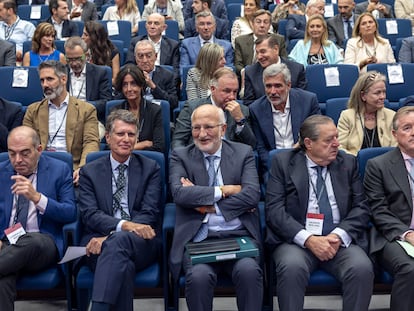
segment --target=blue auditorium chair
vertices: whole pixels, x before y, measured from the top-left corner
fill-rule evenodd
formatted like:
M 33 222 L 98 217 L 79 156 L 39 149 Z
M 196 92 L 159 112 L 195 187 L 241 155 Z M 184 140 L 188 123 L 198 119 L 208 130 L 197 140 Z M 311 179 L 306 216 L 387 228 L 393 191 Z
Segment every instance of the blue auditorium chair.
M 336 126 L 337 125 L 340 115 L 343 110 L 347 109 L 347 103 L 349 99 L 348 97 L 343 97 L 341 98 L 332 98 L 327 100 L 326 102 L 325 115 L 328 116 L 333 119 L 333 120 Z
M 18 11 L 17 15 L 23 20 L 25 20 L 33 22 L 37 24 L 49 18 L 50 17 L 50 13 L 49 6 L 47 5 L 19 5 L 18 7 Z M 40 7 L 40 17 L 38 18 L 32 18 L 31 16 L 32 8 L 35 7 Z

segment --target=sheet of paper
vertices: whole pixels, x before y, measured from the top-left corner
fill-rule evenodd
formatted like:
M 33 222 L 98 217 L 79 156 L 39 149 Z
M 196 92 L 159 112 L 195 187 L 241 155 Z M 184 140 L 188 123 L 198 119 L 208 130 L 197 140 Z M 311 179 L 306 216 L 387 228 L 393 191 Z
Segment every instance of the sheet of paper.
M 386 28 L 387 34 L 398 34 L 398 25 L 396 20 L 387 20 L 386 23 Z
M 329 18 L 329 17 L 333 17 L 335 15 L 334 13 L 334 9 L 332 4 L 325 4 L 325 10 L 324 17 Z
M 404 83 L 404 78 L 401 64 L 393 64 L 391 65 L 387 65 L 388 78 L 389 84 L 397 84 Z
M 111 22 L 107 22 L 107 27 L 108 35 L 111 36 L 115 35 L 119 35 L 119 30 L 117 21 L 109 21 Z
M 340 86 L 339 73 L 339 72 L 337 67 L 327 67 L 329 68 L 324 68 L 324 72 L 326 84 L 326 87 Z
M 41 17 L 41 6 L 39 6 L 35 5 L 31 7 L 30 19 L 40 19 Z
M 12 87 L 14 87 L 27 88 L 28 84 L 28 69 L 22 68 L 15 68 L 13 71 L 13 78 Z
M 397 241 L 406 252 L 409 256 L 414 258 L 414 246 L 409 243 L 405 241 Z
M 69 246 L 66 251 L 63 258 L 58 263 L 58 264 L 62 264 L 75 259 L 83 256 L 86 255 L 86 247 Z

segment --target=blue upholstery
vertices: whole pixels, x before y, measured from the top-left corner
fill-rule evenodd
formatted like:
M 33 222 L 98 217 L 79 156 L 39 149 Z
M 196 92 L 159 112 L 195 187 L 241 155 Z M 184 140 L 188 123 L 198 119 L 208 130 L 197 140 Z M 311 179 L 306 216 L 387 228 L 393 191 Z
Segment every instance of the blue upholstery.
M 231 35 L 231 31 L 230 30 L 234 22 L 237 18 L 241 16 L 241 5 L 238 3 L 231 3 L 227 4 L 226 2 L 227 10 L 227 11 L 229 30 L 229 36 Z M 226 39 L 230 40 L 230 37 Z
M 17 14 L 22 20 L 33 21 L 36 23 L 40 23 L 40 22 L 49 18 L 50 16 L 49 6 L 47 5 L 19 5 L 18 8 L 18 12 Z M 35 6 L 40 6 L 41 10 L 40 18 L 34 19 L 31 18 L 31 14 L 32 8 Z
M 372 148 L 368 148 L 362 149 L 358 152 L 357 156 L 357 160 L 358 162 L 360 175 L 362 179 L 364 178 L 364 174 L 366 165 L 368 160 L 375 157 L 383 154 L 394 149 L 394 147 L 374 147 Z
M 383 37 L 389 40 L 391 45 L 394 50 L 396 49 L 397 39 L 400 38 L 410 37 L 412 35 L 411 32 L 411 21 L 408 19 L 395 19 L 383 18 L 379 18 L 377 19 L 378 25 L 378 31 L 381 35 Z M 397 34 L 388 34 L 387 31 L 386 23 L 391 21 L 395 21 L 397 22 L 398 32 Z
M 73 20 L 71 21 L 77 24 L 78 31 L 78 35 L 81 37 L 82 37 L 84 28 L 84 22 L 82 21 L 75 21 Z
M 280 19 L 278 23 L 278 27 L 277 31 L 278 33 L 286 38 L 286 29 L 287 19 Z
M 326 102 L 325 115 L 331 118 L 332 118 L 335 123 L 335 125 L 337 125 L 340 115 L 343 110 L 347 109 L 347 103 L 349 98 L 347 97 L 344 97 L 340 98 L 332 98 L 327 100 Z
M 120 59 L 120 66 L 122 67 L 124 64 L 125 58 L 124 45 L 123 41 L 119 40 L 111 39 L 111 41 L 118 50 L 119 51 Z
M 166 20 L 167 29 L 165 31 L 165 36 L 169 38 L 174 40 L 179 41 L 179 29 L 178 22 L 174 20 Z M 145 26 L 146 22 L 146 20 L 142 20 L 138 22 L 138 31 L 137 36 L 147 35 L 147 31 Z
M 129 21 L 119 20 L 117 21 L 119 33 L 118 34 L 109 36 L 110 40 L 119 40 L 123 41 L 124 45 L 123 44 L 125 54 L 128 50 L 130 45 L 131 37 L 131 24 Z M 98 22 L 102 23 L 105 27 L 107 30 L 107 23 L 112 21 L 105 21 L 99 20 Z

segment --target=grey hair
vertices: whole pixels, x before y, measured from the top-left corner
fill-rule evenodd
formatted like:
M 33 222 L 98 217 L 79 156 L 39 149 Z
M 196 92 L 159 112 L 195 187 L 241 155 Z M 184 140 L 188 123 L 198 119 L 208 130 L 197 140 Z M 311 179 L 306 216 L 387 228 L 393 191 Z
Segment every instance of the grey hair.
M 66 65 L 62 64 L 61 62 L 53 60 L 49 60 L 39 64 L 38 69 L 39 72 L 43 69 L 49 68 L 54 70 L 54 73 L 60 78 L 64 77 L 62 76 L 67 76 L 67 69 Z
M 67 49 L 73 50 L 76 46 L 80 46 L 82 49 L 84 53 L 86 53 L 88 49 L 87 44 L 83 41 L 81 37 L 77 36 L 74 36 L 67 39 L 64 45 L 64 48 Z
M 106 125 L 106 132 L 110 134 L 113 132 L 114 128 L 114 124 L 116 120 L 119 120 L 125 123 L 135 126 L 138 131 L 137 124 L 137 119 L 133 113 L 128 110 L 122 109 L 115 109 L 117 110 L 112 111 L 107 118 Z
M 304 143 L 305 138 L 309 138 L 310 140 L 315 141 L 319 138 L 320 133 L 319 128 L 320 125 L 328 124 L 329 123 L 333 123 L 333 121 L 330 117 L 323 115 L 312 115 L 305 119 L 305 120 L 302 124 L 300 129 L 298 142 L 300 147 L 302 150 L 306 150 L 305 141 Z
M 291 82 L 291 75 L 290 71 L 287 66 L 283 63 L 278 63 L 280 64 L 272 64 L 267 67 L 263 72 L 263 83 L 265 83 L 265 79 L 269 78 L 267 77 L 273 77 L 282 74 L 285 82 L 287 84 Z

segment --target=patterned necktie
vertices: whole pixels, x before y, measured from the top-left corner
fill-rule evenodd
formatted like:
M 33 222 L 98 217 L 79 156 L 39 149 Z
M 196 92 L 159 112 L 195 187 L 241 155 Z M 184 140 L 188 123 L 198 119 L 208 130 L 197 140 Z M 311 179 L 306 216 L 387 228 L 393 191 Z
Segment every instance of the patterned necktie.
M 322 176 L 323 167 L 319 166 L 315 166 L 317 173 L 317 179 L 316 186 L 317 194 L 316 192 L 320 213 L 324 215 L 324 218 L 322 234 L 325 235 L 330 233 L 334 228 L 332 210 L 328 197 L 325 181 Z
M 348 35 L 347 39 L 353 38 L 352 37 L 352 32 L 353 28 L 352 30 L 351 20 L 349 19 L 346 21 L 347 25 L 347 35 Z
M 207 171 L 209 178 L 209 186 L 215 186 L 216 182 L 216 175 L 217 171 L 215 170 L 214 163 L 215 159 L 220 158 L 216 156 L 207 156 L 206 158 L 208 162 L 208 167 Z M 206 239 L 208 235 L 208 223 L 202 223 L 202 224 L 195 236 L 194 235 L 193 241 L 196 242 L 200 242 Z
M 113 195 L 113 209 L 114 215 L 118 209 L 119 210 L 121 215 L 121 219 L 126 220 L 130 220 L 130 216 L 124 210 L 121 205 L 121 201 L 124 195 L 126 188 L 126 184 L 125 171 L 127 167 L 125 164 L 120 164 L 117 169 L 118 169 L 118 176 L 116 182 L 116 190 L 114 194 Z
M 28 215 L 29 203 L 30 201 L 23 195 L 19 195 L 16 204 L 16 223 L 18 223 L 20 222 L 23 228 L 26 229 L 27 219 Z

